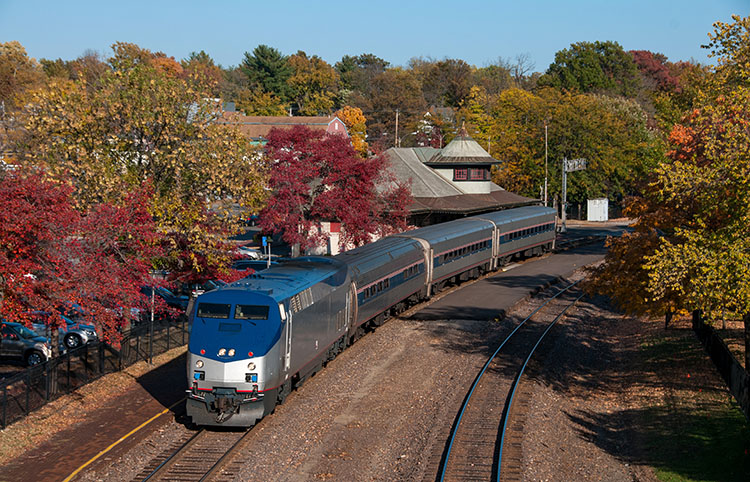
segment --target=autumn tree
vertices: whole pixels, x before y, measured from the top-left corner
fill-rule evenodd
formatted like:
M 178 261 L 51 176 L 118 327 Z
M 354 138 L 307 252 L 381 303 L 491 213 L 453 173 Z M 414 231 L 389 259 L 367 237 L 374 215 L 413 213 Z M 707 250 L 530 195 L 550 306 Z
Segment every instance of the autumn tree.
M 19 97 L 28 90 L 40 84 L 44 76 L 41 68 L 34 60 L 29 58 L 23 46 L 18 41 L 0 43 L 0 156 L 12 154 L 13 148 L 11 137 L 18 128 L 17 121 L 17 111 L 20 106 Z
M 565 94 L 553 89 L 540 89 L 537 94 L 515 88 L 506 90 L 495 97 L 476 87 L 471 92 L 462 114 L 473 129 L 472 136 L 493 155 L 504 161 L 494 172 L 493 180 L 504 188 L 528 196 L 539 197 L 544 181 L 544 124 L 548 124 L 549 142 L 549 192 L 552 197 L 561 193 L 561 162 L 564 157 L 570 158 L 585 157 L 588 162 L 588 169 L 568 178 L 568 201 L 580 203 L 591 197 L 605 196 L 615 201 L 639 192 L 641 179 L 657 162 L 664 148 L 658 135 L 648 128 L 647 117 L 639 105 L 632 100 L 589 94 Z
M 471 68 L 465 61 L 458 59 L 446 59 L 427 63 L 419 67 L 423 70 L 422 87 L 423 94 L 427 104 L 442 107 L 459 107 L 468 95 L 471 87 Z
M 617 42 L 609 41 L 594 41 L 573 43 L 570 48 L 559 51 L 555 54 L 555 59 L 546 72 L 538 81 L 540 86 L 548 86 L 578 92 L 589 92 L 627 96 L 635 94 L 639 86 L 639 79 L 638 70 L 632 56 L 626 52 Z
M 511 74 L 510 68 L 502 61 L 497 63 L 474 70 L 472 74 L 472 88 L 476 87 L 482 89 L 489 95 L 496 95 L 504 90 L 514 86 L 514 80 Z
M 258 89 L 249 89 L 245 88 L 238 91 L 234 99 L 238 110 L 249 116 L 282 116 L 287 115 L 287 105 L 282 102 L 279 98 L 272 93 L 265 92 Z
M 339 110 L 335 114 L 346 126 L 354 148 L 363 158 L 367 155 L 368 147 L 366 140 L 366 119 L 360 108 L 345 106 Z
M 155 193 L 150 207 L 162 233 L 181 233 L 188 237 L 187 249 L 206 252 L 206 256 L 192 257 L 188 266 L 177 265 L 179 243 L 175 243 L 164 263 L 176 273 L 185 270 L 195 273 L 208 273 L 208 265 L 227 264 L 229 259 L 225 249 L 210 249 L 220 244 L 207 241 L 220 237 L 231 218 L 222 213 L 228 201 L 250 209 L 258 209 L 264 196 L 264 167 L 259 163 L 256 151 L 237 131 L 215 122 L 221 106 L 211 103 L 197 85 L 165 66 L 165 61 L 132 44 L 115 44 L 113 57 L 109 60 L 110 70 L 104 73 L 94 88 L 85 83 L 51 78 L 49 85 L 30 93 L 25 102 L 24 126 L 26 135 L 21 146 L 26 162 L 42 166 L 56 179 L 72 178 L 75 199 L 82 209 L 103 202 L 121 203 L 127 191 L 123 185 L 135 188 L 148 181 L 153 183 Z
M 269 183 L 272 195 L 267 206 L 260 214 L 260 224 L 268 232 L 281 233 L 285 242 L 306 249 L 325 243 L 325 233 L 320 232 L 320 222 L 325 221 L 341 222 L 341 246 L 360 245 L 371 241 L 373 235 L 381 235 L 404 229 L 409 193 L 408 188 L 396 182 L 388 174 L 385 158 L 381 156 L 365 159 L 356 154 L 347 136 L 331 135 L 302 126 L 296 126 L 291 129 L 273 129 L 268 135 L 267 154 L 274 164 Z
M 610 294 L 624 307 L 635 312 L 655 314 L 675 309 L 702 310 L 711 320 L 723 312 L 735 313 L 743 318 L 745 325 L 745 365 L 750 368 L 750 283 L 746 274 L 750 268 L 750 168 L 746 154 L 750 151 L 750 50 L 750 17 L 733 16 L 733 23 L 716 22 L 708 46 L 718 65 L 700 86 L 696 107 L 670 133 L 671 151 L 655 172 L 649 193 L 638 202 L 636 230 L 652 233 L 647 240 L 628 238 L 612 241 L 614 248 L 595 278 L 597 287 Z M 617 275 L 621 285 L 614 289 L 602 280 L 613 273 L 623 262 L 621 252 L 630 250 L 633 269 L 639 273 L 636 281 Z M 642 302 L 630 304 L 628 292 L 635 292 Z M 629 248 L 621 248 L 623 243 L 631 243 Z
M 47 322 L 53 327 L 64 325 L 58 310 L 73 303 L 80 305 L 91 323 L 96 325 L 106 341 L 116 341 L 132 307 L 138 307 L 141 300 L 138 290 L 148 275 L 151 259 L 161 254 L 161 245 L 154 221 L 148 210 L 151 187 L 147 184 L 125 195 L 121 205 L 100 204 L 85 212 L 75 209 L 71 186 L 48 179 L 43 171 L 20 168 L 0 173 L 0 201 L 6 208 L 0 211 L 0 317 L 7 321 L 30 322 L 32 310 L 50 313 Z
M 293 71 L 287 82 L 291 91 L 291 97 L 294 101 L 297 111 L 301 115 L 328 115 L 333 109 L 336 100 L 338 81 L 338 73 L 326 62 L 316 55 L 308 56 L 303 50 L 289 57 L 288 62 Z
M 373 79 L 369 102 L 362 110 L 368 118 L 368 132 L 372 139 L 371 146 L 380 150 L 391 147 L 395 144 L 396 111 L 399 111 L 400 136 L 412 131 L 427 110 L 427 106 L 423 97 L 420 82 L 413 72 L 400 68 L 394 68 L 385 71 Z
M 200 52 L 191 52 L 188 58 L 182 60 L 180 63 L 183 69 L 184 74 L 201 86 L 201 90 L 214 97 L 220 97 L 221 85 L 224 80 L 224 75 L 221 68 L 216 65 L 214 61 L 205 51 L 201 50 Z

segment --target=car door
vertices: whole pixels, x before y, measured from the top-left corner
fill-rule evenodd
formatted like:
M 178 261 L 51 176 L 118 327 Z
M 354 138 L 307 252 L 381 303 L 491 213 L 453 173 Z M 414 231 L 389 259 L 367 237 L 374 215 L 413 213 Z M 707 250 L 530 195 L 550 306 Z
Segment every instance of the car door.
M 0 332 L 1 335 L 0 340 L 0 355 L 5 357 L 20 358 L 22 357 L 24 349 L 24 343 L 18 333 L 9 326 L 4 326 Z

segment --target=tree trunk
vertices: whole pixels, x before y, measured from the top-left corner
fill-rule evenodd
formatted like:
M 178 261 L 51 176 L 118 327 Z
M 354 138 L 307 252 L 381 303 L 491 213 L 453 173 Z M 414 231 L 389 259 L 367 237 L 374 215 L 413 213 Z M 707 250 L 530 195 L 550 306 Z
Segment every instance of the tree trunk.
M 745 367 L 746 371 L 750 371 L 750 312 L 744 314 L 743 318 L 744 330 L 744 337 L 745 359 Z
M 670 308 L 668 308 L 665 314 L 665 323 L 664 328 L 666 331 L 669 327 L 669 323 L 671 322 L 673 315 L 673 310 Z
M 703 324 L 700 310 L 694 310 L 692 314 L 692 327 L 694 331 L 698 332 Z

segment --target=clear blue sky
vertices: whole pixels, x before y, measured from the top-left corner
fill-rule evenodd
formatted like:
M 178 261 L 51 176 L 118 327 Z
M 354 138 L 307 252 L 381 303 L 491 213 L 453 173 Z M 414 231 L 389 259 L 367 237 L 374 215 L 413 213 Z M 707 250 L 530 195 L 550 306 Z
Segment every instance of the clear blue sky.
M 0 0 L 0 42 L 19 40 L 32 58 L 74 59 L 90 48 L 109 56 L 110 45 L 116 41 L 132 42 L 154 51 L 162 51 L 180 61 L 192 51 L 204 50 L 223 66 L 237 65 L 245 53 L 259 44 L 267 44 L 289 54 L 301 50 L 318 55 L 333 65 L 344 55 L 372 53 L 396 65 L 406 65 L 411 57 L 459 58 L 477 66 L 487 65 L 500 57 L 512 58 L 519 54 L 529 54 L 537 71 L 544 71 L 553 60 L 555 52 L 579 41 L 612 40 L 619 42 L 626 50 L 649 50 L 665 54 L 672 61 L 693 59 L 707 64 L 706 49 L 701 49 L 715 21 L 730 21 L 733 13 L 745 16 L 750 15 L 750 0 L 585 0 L 522 0 L 504 1 L 458 0 L 448 1 L 394 0 L 346 1 L 285 0 L 255 1 L 185 0 L 75 1 Z

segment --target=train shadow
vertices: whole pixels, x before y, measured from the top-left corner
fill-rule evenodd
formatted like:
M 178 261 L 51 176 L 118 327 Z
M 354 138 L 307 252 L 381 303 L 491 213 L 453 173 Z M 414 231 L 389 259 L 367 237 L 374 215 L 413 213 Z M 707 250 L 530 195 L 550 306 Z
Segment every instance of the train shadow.
M 184 401 L 186 380 L 186 354 L 184 353 L 172 360 L 140 376 L 136 380 L 146 392 L 165 408 L 169 408 L 175 421 L 186 426 L 191 426 L 190 420 L 185 414 L 185 405 Z

